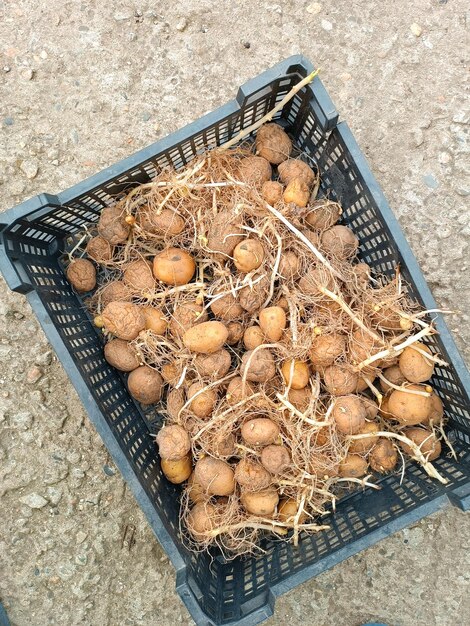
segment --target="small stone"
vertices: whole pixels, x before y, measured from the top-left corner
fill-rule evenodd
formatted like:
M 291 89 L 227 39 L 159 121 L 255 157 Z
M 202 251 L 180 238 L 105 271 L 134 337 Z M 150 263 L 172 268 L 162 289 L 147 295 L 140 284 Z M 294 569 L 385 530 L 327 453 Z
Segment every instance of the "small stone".
M 20 74 L 23 79 L 28 81 L 33 79 L 35 73 L 33 69 L 31 68 L 25 68 L 20 71 Z
M 87 559 L 88 561 L 86 554 L 82 554 L 84 555 L 77 555 L 75 559 L 75 563 L 80 566 L 88 564 L 87 563 Z
M 412 23 L 410 26 L 410 30 L 415 37 L 420 37 L 422 33 L 422 28 L 416 23 Z
M 150 120 L 151 118 L 151 114 L 148 112 L 143 112 L 141 116 L 143 121 L 146 122 Z
M 86 499 L 86 502 L 95 506 L 98 506 L 100 502 L 101 498 L 101 494 L 98 493 Z
M 69 580 L 74 574 L 76 569 L 74 565 L 70 563 L 66 563 L 58 566 L 58 576 L 64 581 Z
M 46 50 L 42 50 L 40 53 L 40 58 L 44 60 L 48 58 L 48 54 Z
M 52 351 L 48 351 L 35 357 L 34 362 L 37 365 L 46 367 L 50 365 L 52 361 L 53 355 Z
M 51 161 L 51 164 L 55 166 L 58 166 L 59 165 L 59 161 L 56 159 L 55 159 Z
M 135 41 L 137 38 L 137 37 L 136 33 L 132 32 L 130 32 L 127 37 L 129 38 L 127 39 L 131 42 Z
M 103 465 L 103 469 L 104 473 L 108 476 L 114 476 L 116 472 L 115 472 L 113 468 L 108 465 Z
M 421 128 L 416 128 L 413 134 L 414 140 L 414 144 L 417 148 L 418 147 L 423 144 L 424 138 L 424 134 Z
M 73 144 L 78 145 L 79 141 L 79 137 L 78 133 L 76 129 L 72 129 L 70 133 L 70 137 Z
M 454 123 L 463 124 L 465 125 L 470 123 L 470 112 L 469 112 L 464 109 L 461 109 L 453 116 L 452 120 Z
M 80 530 L 80 531 L 77 532 L 76 539 L 76 543 L 79 544 L 83 543 L 87 537 L 87 533 L 84 533 L 86 532 Z
M 443 151 L 439 153 L 438 158 L 439 163 L 446 165 L 450 163 L 452 159 L 452 157 L 450 153 L 446 151 Z
M 116 11 L 113 16 L 113 17 L 115 21 L 124 21 L 132 19 L 134 16 L 134 11 L 130 9 L 122 9 L 124 10 Z
M 455 188 L 456 193 L 462 197 L 466 197 L 470 195 L 470 185 L 467 186 L 463 185 L 459 185 L 459 186 Z
M 251 43 L 247 41 L 246 40 L 243 44 L 244 48 L 246 49 L 250 49 L 251 47 Z
M 33 179 L 37 176 L 38 172 L 38 164 L 36 160 L 32 159 L 28 159 L 21 162 L 20 167 L 21 171 L 25 174 L 28 179 Z
M 32 493 L 19 499 L 19 501 L 32 509 L 40 509 L 47 505 L 48 501 L 40 495 L 36 493 Z
M 13 425 L 22 430 L 26 430 L 30 428 L 33 422 L 33 415 L 29 412 L 20 412 L 12 416 L 11 420 Z
M 330 21 L 323 19 L 321 22 L 321 27 L 326 31 L 330 31 L 333 29 L 333 25 Z
M 62 489 L 55 487 L 49 486 L 46 491 L 47 495 L 48 498 L 50 503 L 56 506 L 60 501 L 62 497 Z
M 11 126 L 15 123 L 14 122 L 13 118 L 9 117 L 5 117 L 7 118 L 4 118 L 3 122 L 5 126 Z
M 3 70 L 5 73 L 9 73 L 11 71 L 11 67 L 9 66 L 5 66 L 4 65 Z
M 159 132 L 160 128 L 160 124 L 159 123 L 155 123 L 154 126 L 154 130 L 155 132 Z
M 85 476 L 85 472 L 80 468 L 72 468 L 71 472 L 71 476 L 74 478 L 78 478 L 80 479 L 84 477 Z
M 178 32 L 183 32 L 187 27 L 188 26 L 188 22 L 186 18 L 184 17 L 183 17 L 179 19 L 175 26 L 176 30 L 180 31 Z
M 320 13 L 322 9 L 322 5 L 318 2 L 314 2 L 310 4 L 309 4 L 306 9 L 307 12 L 313 15 Z
M 39 381 L 42 377 L 43 375 L 43 371 L 37 366 L 33 366 L 27 371 L 26 378 L 26 382 L 29 384 L 34 384 Z
M 432 174 L 428 174 L 424 176 L 423 175 L 423 180 L 427 187 L 432 188 L 430 189 L 435 189 L 439 186 L 439 182 L 436 179 Z

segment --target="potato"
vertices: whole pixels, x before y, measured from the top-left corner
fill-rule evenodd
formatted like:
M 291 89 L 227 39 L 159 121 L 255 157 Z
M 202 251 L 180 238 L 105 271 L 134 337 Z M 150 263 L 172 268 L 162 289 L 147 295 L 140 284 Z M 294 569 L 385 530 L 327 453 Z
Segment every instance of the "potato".
M 218 318 L 225 321 L 230 321 L 238 319 L 244 315 L 245 311 L 241 306 L 237 297 L 235 297 L 230 293 L 229 293 L 221 297 L 219 296 L 212 300 L 210 307 L 214 315 Z
M 432 392 L 431 397 L 431 410 L 428 418 L 422 421 L 423 424 L 435 425 L 439 425 L 442 421 L 444 416 L 444 407 L 442 401 L 438 395 L 434 392 Z
M 315 248 L 319 249 L 320 245 L 320 235 L 316 232 L 308 228 L 305 228 L 300 230 L 300 231 Z
M 358 381 L 358 377 L 356 373 L 346 366 L 340 365 L 333 365 L 326 368 L 323 373 L 323 379 L 325 387 L 329 393 L 336 396 L 340 396 L 350 394 L 354 392 L 357 386 Z
M 231 355 L 226 349 L 222 349 L 209 355 L 199 354 L 195 357 L 194 365 L 199 375 L 203 378 L 209 378 L 218 379 L 223 377 L 229 370 L 231 366 Z
M 185 229 L 185 221 L 178 213 L 171 209 L 163 208 L 160 212 L 148 206 L 140 207 L 136 218 L 139 225 L 146 233 L 155 235 L 166 236 L 174 236 L 180 234 Z
M 369 383 L 373 383 L 375 379 L 375 372 L 367 372 L 365 367 L 358 375 L 358 381 L 356 386 L 355 393 L 361 393 L 369 388 Z
M 168 392 L 166 400 L 166 407 L 168 416 L 173 420 L 175 420 L 178 418 L 179 414 L 185 403 L 185 395 L 183 389 L 173 389 Z
M 370 453 L 369 460 L 370 465 L 373 470 L 380 473 L 386 473 L 391 471 L 395 468 L 397 461 L 397 452 L 394 446 L 390 440 L 386 438 L 379 438 L 377 443 Z
M 237 450 L 236 445 L 236 436 L 232 433 L 228 435 L 221 433 L 211 442 L 210 453 L 217 458 L 222 457 L 229 458 L 236 454 Z
M 278 440 L 280 432 L 279 426 L 272 419 L 260 417 L 261 418 L 248 419 L 241 427 L 240 432 L 243 440 L 250 446 L 265 446 L 274 443 Z
M 388 401 L 388 409 L 401 424 L 408 425 L 414 425 L 428 419 L 431 412 L 432 406 L 432 402 L 430 397 L 409 393 L 397 390 L 393 390 Z M 410 385 L 407 389 L 419 391 L 425 391 L 425 387 L 418 385 Z
M 321 240 L 321 244 L 324 250 L 332 256 L 338 259 L 350 259 L 355 255 L 359 245 L 359 241 L 351 229 L 342 225 L 335 225 L 322 233 Z
M 327 367 L 334 364 L 335 361 L 345 354 L 346 350 L 346 337 L 338 333 L 334 332 L 329 334 L 322 334 L 314 336 L 309 354 L 310 360 L 316 369 Z
M 339 470 L 339 464 L 334 462 L 331 457 L 331 453 L 327 450 L 324 452 L 320 452 L 316 451 L 314 455 L 311 456 L 310 461 L 309 472 L 317 475 L 318 479 L 326 480 L 333 477 L 338 476 Z
M 405 383 L 406 379 L 398 365 L 393 365 L 383 370 L 383 376 L 389 381 L 395 385 L 400 386 Z M 392 387 L 380 379 L 380 384 L 381 390 L 385 393 L 391 389 Z
M 126 221 L 124 212 L 119 206 L 115 205 L 115 206 L 104 208 L 101 213 L 97 228 L 99 235 L 113 246 L 119 244 L 126 242 L 132 227 Z
M 188 455 L 180 459 L 174 460 L 161 459 L 161 468 L 164 474 L 169 481 L 174 484 L 180 484 L 190 477 L 192 470 L 191 456 Z
M 389 409 L 388 403 L 389 405 L 390 392 L 388 392 L 383 398 L 378 412 L 381 417 L 388 420 L 396 420 L 395 416 L 393 416 Z
M 234 263 L 237 269 L 242 272 L 248 273 L 260 267 L 265 257 L 265 251 L 261 242 L 257 239 L 252 239 L 248 238 L 236 245 L 233 253 Z
M 311 389 L 309 387 L 305 387 L 305 388 L 297 390 L 291 388 L 288 393 L 288 401 L 298 410 L 303 413 L 307 410 L 308 406 L 309 406 L 312 395 Z
M 231 467 L 225 461 L 207 456 L 197 461 L 194 471 L 194 480 L 201 486 L 206 494 L 218 496 L 227 496 L 234 492 L 235 486 L 234 473 Z
M 355 328 L 351 336 L 348 347 L 351 362 L 355 365 L 357 365 L 384 348 L 378 342 L 361 328 Z M 381 362 L 380 360 L 374 363 L 377 367 L 381 367 Z
M 347 435 L 357 434 L 365 425 L 366 411 L 364 405 L 358 397 L 353 395 L 339 397 L 336 400 L 332 412 L 332 416 L 335 422 L 337 430 L 342 434 Z
M 127 265 L 124 271 L 123 278 L 124 283 L 132 289 L 136 291 L 151 291 L 156 288 L 156 284 L 152 272 L 151 265 L 148 261 L 141 259 L 134 261 Z
M 78 293 L 84 293 L 93 290 L 96 285 L 96 269 L 92 262 L 86 259 L 79 258 L 71 261 L 66 271 L 67 279 Z
M 261 328 L 257 325 L 253 325 L 246 328 L 244 332 L 243 339 L 243 344 L 247 350 L 252 350 L 266 342 L 264 334 Z
M 284 498 L 279 502 L 278 513 L 278 521 L 289 524 L 293 524 L 297 516 L 299 510 L 299 506 L 296 501 L 292 498 Z M 303 510 L 300 515 L 297 523 L 302 524 L 306 521 L 307 517 L 306 513 Z
M 291 465 L 291 457 L 289 451 L 285 446 L 279 445 L 268 445 L 261 451 L 261 462 L 264 467 L 269 473 L 274 475 L 282 473 L 287 468 Z
M 189 388 L 187 392 L 188 400 L 194 397 L 194 398 L 189 405 L 189 409 L 199 418 L 205 418 L 211 415 L 217 402 L 217 393 L 215 389 L 205 389 L 207 385 L 201 382 L 194 382 Z
M 156 436 L 156 440 L 159 450 L 160 457 L 167 460 L 177 460 L 187 456 L 191 449 L 191 445 L 190 438 L 186 430 L 181 426 L 177 424 L 164 425 Z
M 423 454 L 427 461 L 432 461 L 439 457 L 442 451 L 441 442 L 436 437 L 433 432 L 427 429 L 416 427 L 410 427 L 403 430 L 402 434 L 408 438 L 419 447 L 422 454 Z M 400 441 L 400 446 L 404 452 L 410 456 L 414 457 L 415 454 L 409 445 L 408 445 Z
M 289 305 L 286 297 L 285 296 L 281 296 L 277 301 L 276 305 L 279 306 L 285 310 L 286 312 L 289 311 Z
M 231 321 L 226 324 L 228 332 L 228 336 L 226 342 L 228 345 L 233 346 L 237 344 L 242 340 L 244 333 L 244 327 L 241 322 Z
M 434 362 L 428 359 L 421 353 L 414 349 L 414 346 L 418 348 L 422 351 L 431 355 L 432 353 L 430 349 L 425 344 L 418 342 L 404 349 L 399 358 L 399 367 L 404 376 L 409 382 L 418 383 L 429 380 L 433 374 L 434 368 Z
M 248 381 L 245 383 L 244 392 L 243 389 L 242 378 L 238 376 L 233 378 L 232 378 L 227 388 L 226 395 L 226 399 L 229 405 L 234 405 L 246 398 L 250 397 L 254 394 L 254 390 Z
M 245 239 L 245 235 L 239 224 L 241 218 L 234 215 L 232 211 L 222 211 L 215 216 L 212 222 L 207 237 L 207 249 L 219 256 L 226 257 L 231 257 L 236 246 Z
M 132 295 L 129 287 L 119 280 L 115 280 L 105 285 L 102 289 L 100 293 L 101 304 L 103 308 L 107 306 L 110 302 L 121 301 L 128 301 L 131 299 Z
M 270 163 L 264 158 L 260 156 L 248 156 L 239 160 L 239 171 L 238 173 L 240 180 L 248 184 L 261 187 L 264 182 L 270 180 L 272 176 L 272 169 Z
M 243 492 L 240 497 L 241 504 L 242 504 L 247 512 L 253 515 L 263 517 L 270 516 L 274 514 L 277 505 L 279 501 L 279 496 L 277 492 L 274 488 L 270 488 L 263 491 L 253 492 Z
M 145 319 L 140 307 L 128 302 L 110 302 L 104 309 L 102 313 L 103 324 L 107 331 L 119 338 L 125 340 L 130 341 L 136 338 L 141 331 L 145 328 Z
M 356 454 L 348 454 L 343 461 L 339 464 L 339 474 L 341 477 L 356 478 L 360 478 L 366 475 L 368 467 L 368 462 L 362 457 Z
M 297 278 L 299 275 L 301 265 L 299 257 L 294 251 L 290 250 L 286 250 L 281 256 L 279 266 L 279 274 L 286 280 L 291 280 Z
M 182 337 L 187 330 L 197 325 L 207 321 L 208 317 L 207 311 L 203 310 L 203 306 L 194 302 L 187 302 L 176 306 L 170 319 L 169 328 L 171 334 L 175 337 Z
M 285 384 L 290 387 L 297 390 L 302 389 L 308 385 L 310 373 L 308 364 L 299 360 L 289 360 L 284 362 L 281 368 L 281 371 Z
M 388 331 L 389 330 L 396 331 L 405 330 L 409 330 L 409 321 L 401 317 L 399 313 L 386 306 L 379 307 L 378 305 L 374 304 L 369 312 L 369 316 L 371 320 L 377 328 Z M 401 327 L 405 324 L 405 328 Z
M 104 354 L 105 358 L 110 365 L 123 372 L 129 372 L 137 368 L 140 364 L 136 349 L 128 342 L 117 338 L 109 341 L 104 347 Z
M 275 376 L 276 372 L 275 362 L 272 353 L 268 350 L 270 349 L 262 348 L 256 351 L 250 350 L 244 353 L 242 357 L 240 372 L 243 378 L 247 369 L 246 380 L 254 382 L 266 382 Z
M 371 276 L 371 269 L 369 265 L 363 262 L 356 264 L 352 267 L 355 279 L 359 285 L 364 286 L 368 284 L 370 280 Z
M 145 405 L 153 404 L 159 401 L 161 397 L 163 384 L 163 380 L 160 374 L 148 366 L 139 366 L 130 373 L 127 381 L 129 392 L 136 400 Z
M 315 183 L 317 176 L 310 166 L 306 163 L 298 159 L 287 159 L 278 166 L 278 171 L 281 182 L 287 185 L 293 180 L 300 178 L 304 180 L 306 184 L 310 187 Z
M 268 294 L 269 284 L 269 279 L 264 278 L 252 286 L 248 285 L 240 290 L 239 297 L 240 304 L 243 308 L 243 309 L 249 313 L 253 313 L 259 309 L 263 304 Z
M 186 521 L 187 528 L 195 539 L 199 541 L 203 541 L 215 527 L 215 517 L 217 513 L 217 509 L 216 506 L 208 502 L 197 502 L 188 515 Z
M 280 340 L 287 323 L 285 311 L 281 307 L 275 306 L 271 306 L 263 309 L 259 312 L 259 321 L 260 327 L 264 334 L 270 342 L 276 342 Z
M 194 479 L 194 472 L 192 472 L 188 479 L 187 488 L 186 492 L 191 502 L 195 504 L 206 501 L 208 496 L 204 492 L 201 486 Z
M 286 204 L 293 203 L 300 207 L 306 207 L 308 203 L 310 195 L 310 190 L 308 185 L 303 178 L 293 178 L 286 187 L 283 193 L 283 199 Z
M 170 385 L 173 386 L 177 385 L 181 377 L 183 371 L 181 365 L 174 362 L 164 364 L 161 369 L 161 374 L 164 381 Z
M 192 256 L 187 252 L 178 248 L 170 247 L 157 254 L 154 258 L 153 263 L 153 274 L 156 279 L 168 285 L 176 286 L 188 284 L 195 273 L 196 265 Z
M 310 211 L 306 214 L 305 219 L 309 226 L 318 230 L 325 230 L 336 224 L 340 217 L 342 212 L 341 206 L 337 203 L 329 200 L 322 199 L 316 200 L 309 206 L 311 207 Z
M 259 491 L 265 489 L 271 485 L 272 478 L 269 472 L 258 462 L 248 458 L 242 458 L 236 466 L 234 475 L 237 483 L 246 491 Z
M 182 340 L 186 348 L 193 352 L 204 354 L 211 354 L 220 350 L 228 337 L 228 332 L 226 326 L 220 322 L 216 321 L 208 321 L 189 328 L 183 335 Z
M 279 182 L 275 181 L 268 180 L 262 184 L 261 194 L 263 198 L 269 205 L 274 206 L 281 201 L 283 192 L 283 186 Z
M 377 403 L 372 399 L 366 396 L 362 395 L 360 397 L 362 403 L 363 403 L 366 410 L 366 418 L 373 421 L 377 416 L 379 411 L 379 407 Z
M 319 287 L 323 287 L 331 291 L 335 291 L 335 282 L 329 271 L 325 267 L 320 266 L 309 269 L 306 273 L 299 281 L 298 285 L 304 294 L 308 295 L 326 297 L 320 292 Z
M 292 150 L 292 143 L 286 132 L 278 125 L 274 123 L 268 123 L 261 126 L 258 130 L 255 141 L 255 149 L 257 153 L 271 163 L 277 165 L 286 160 L 289 156 Z
M 143 306 L 141 309 L 145 319 L 145 328 L 152 331 L 158 335 L 164 335 L 166 331 L 167 326 L 167 322 L 161 310 L 155 307 L 149 306 Z
M 107 240 L 100 236 L 96 236 L 91 238 L 88 242 L 86 248 L 87 255 L 92 259 L 98 263 L 102 264 L 112 260 L 114 248 Z
M 377 437 L 373 434 L 379 432 L 379 425 L 375 422 L 365 422 L 364 426 L 355 434 L 360 435 L 365 435 L 371 434 L 371 436 L 363 439 L 352 440 L 349 447 L 349 453 L 362 454 L 368 453 L 377 442 Z

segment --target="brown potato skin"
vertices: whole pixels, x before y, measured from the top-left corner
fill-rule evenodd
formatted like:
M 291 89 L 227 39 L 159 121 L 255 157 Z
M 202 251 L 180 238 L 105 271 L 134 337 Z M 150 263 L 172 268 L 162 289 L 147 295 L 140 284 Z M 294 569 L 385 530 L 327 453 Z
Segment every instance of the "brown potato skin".
M 107 240 L 100 236 L 96 236 L 91 238 L 88 242 L 86 247 L 86 251 L 89 257 L 98 263 L 105 263 L 112 260 L 113 252 L 113 247 Z
M 403 435 L 407 437 L 419 447 L 422 453 L 428 461 L 432 461 L 436 459 L 440 456 L 442 449 L 441 443 L 430 430 L 417 427 L 409 427 L 402 431 Z M 410 456 L 414 456 L 414 453 L 410 446 L 400 441 L 400 446 L 404 452 Z
M 401 386 L 407 380 L 403 374 L 398 365 L 393 365 L 386 368 L 382 372 L 384 377 L 392 383 L 397 386 Z M 381 379 L 380 380 L 380 384 L 381 390 L 385 393 L 393 388 Z
M 142 310 L 145 320 L 145 328 L 148 330 L 152 330 L 155 334 L 160 335 L 164 335 L 166 331 L 167 326 L 167 322 L 161 310 L 155 307 L 149 306 L 143 306 Z
M 289 523 L 293 524 L 297 515 L 299 508 L 296 501 L 291 498 L 285 498 L 280 500 L 278 508 L 278 520 L 285 523 Z M 300 515 L 298 521 L 299 524 L 302 524 L 306 521 L 307 517 L 306 513 L 303 511 Z
M 196 265 L 192 256 L 184 250 L 175 247 L 171 247 L 162 251 L 154 257 L 153 266 L 153 274 L 156 279 L 168 285 L 179 286 L 189 283 L 194 275 L 196 269 Z
M 243 341 L 244 347 L 248 350 L 253 350 L 260 345 L 266 342 L 262 329 L 258 325 L 254 325 L 246 328 L 243 337 Z
M 275 376 L 276 372 L 275 362 L 272 353 L 267 349 L 261 347 L 254 355 L 252 350 L 245 352 L 242 357 L 240 372 L 243 378 L 249 362 L 249 368 L 246 375 L 246 380 L 253 382 L 266 382 Z
M 150 291 L 154 289 L 156 284 L 152 273 L 151 264 L 144 260 L 140 259 L 130 263 L 124 271 L 123 278 L 124 283 L 132 289 L 136 291 Z
M 292 250 L 286 250 L 281 256 L 279 267 L 279 272 L 282 277 L 287 280 L 291 280 L 299 276 L 300 268 L 301 267 L 300 260 L 297 254 Z
M 185 332 L 182 339 L 184 344 L 190 351 L 203 354 L 211 354 L 221 349 L 228 336 L 228 331 L 225 325 L 217 321 L 207 321 L 192 327 Z
M 128 238 L 131 228 L 129 224 L 125 220 L 125 216 L 122 210 L 119 206 L 115 206 L 111 207 L 105 207 L 101 213 L 97 228 L 99 235 L 106 240 L 113 246 L 119 244 L 124 243 Z
M 287 322 L 286 314 L 282 307 L 276 306 L 270 306 L 261 310 L 259 314 L 259 321 L 260 327 L 264 334 L 268 338 L 270 342 L 276 342 L 280 340 L 283 334 L 284 329 L 286 328 Z
M 271 474 L 259 462 L 246 458 L 242 458 L 236 466 L 234 475 L 237 483 L 246 491 L 258 491 L 268 488 L 272 481 Z
M 195 357 L 194 365 L 199 375 L 204 378 L 211 378 L 218 379 L 223 377 L 229 370 L 231 366 L 231 355 L 226 349 L 221 349 L 209 355 L 199 354 Z
M 234 473 L 231 467 L 224 461 L 210 457 L 205 457 L 197 461 L 194 471 L 194 480 L 201 486 L 205 493 L 217 496 L 227 496 L 234 492 L 235 486 Z
M 359 241 L 351 229 L 342 225 L 335 225 L 322 233 L 321 240 L 321 244 L 324 250 L 334 257 L 341 259 L 350 259 L 355 255 L 359 245 Z
M 241 434 L 242 438 L 248 445 L 259 446 L 265 446 L 274 443 L 278 439 L 280 432 L 279 426 L 272 420 L 268 418 L 255 418 L 247 421 L 241 426 Z
M 166 407 L 168 415 L 171 419 L 176 420 L 181 410 L 185 403 L 185 395 L 183 389 L 173 389 L 168 392 L 166 402 Z
M 242 323 L 236 321 L 232 321 L 227 323 L 228 336 L 226 342 L 228 345 L 232 346 L 238 344 L 242 340 L 244 333 L 244 327 Z
M 83 293 L 94 290 L 96 283 L 96 269 L 92 262 L 86 259 L 74 259 L 69 265 L 66 272 L 67 278 L 74 288 L 79 293 Z
M 279 496 L 276 490 L 272 488 L 270 488 L 263 491 L 253 492 L 248 492 L 246 491 L 241 494 L 240 500 L 247 512 L 253 515 L 266 516 L 272 516 L 279 501 Z
M 110 365 L 123 372 L 129 372 L 139 367 L 140 363 L 136 351 L 130 343 L 119 338 L 115 338 L 106 343 L 104 347 L 104 354 L 105 358 Z
M 233 378 L 232 378 L 227 388 L 226 395 L 226 399 L 228 404 L 232 405 L 236 404 L 245 398 L 252 396 L 254 394 L 254 390 L 252 386 L 247 380 L 244 388 L 244 393 L 242 393 L 242 378 L 238 376 Z
M 364 426 L 355 434 L 371 434 L 371 436 L 363 439 L 352 440 L 349 447 L 349 453 L 362 454 L 368 453 L 377 442 L 377 437 L 373 435 L 379 431 L 379 425 L 374 422 L 365 422 Z
M 202 541 L 205 535 L 213 529 L 214 525 L 214 521 L 217 511 L 216 507 L 212 504 L 208 502 L 201 501 L 196 503 L 189 513 L 186 522 L 188 528 L 190 532 L 196 540 Z
M 192 472 L 192 467 L 191 456 L 188 455 L 180 459 L 175 460 L 161 459 L 161 468 L 167 480 L 174 484 L 180 484 L 189 478 Z
M 283 472 L 288 467 L 291 465 L 291 457 L 289 451 L 285 446 L 279 445 L 269 445 L 264 447 L 261 453 L 261 462 L 268 472 L 275 475 Z
M 346 340 L 345 336 L 338 333 L 332 333 L 330 334 L 319 335 L 313 338 L 311 349 L 310 348 L 309 357 L 313 365 L 318 368 L 327 367 L 331 365 L 340 357 L 346 353 Z
M 278 166 L 278 171 L 281 182 L 287 185 L 294 179 L 299 178 L 303 179 L 306 184 L 310 187 L 313 186 L 316 179 L 316 174 L 308 164 L 298 159 L 287 159 Z
M 148 405 L 158 402 L 160 400 L 163 386 L 163 379 L 159 373 L 147 366 L 140 366 L 129 374 L 128 381 L 127 381 L 129 392 L 135 399 L 143 404 Z
M 358 377 L 356 373 L 346 367 L 339 365 L 332 365 L 324 369 L 323 377 L 325 388 L 333 395 L 340 396 L 350 394 L 354 392 L 357 386 L 358 381 Z
M 281 368 L 281 371 L 285 384 L 296 390 L 302 389 L 306 387 L 309 381 L 310 373 L 309 368 L 307 363 L 298 360 L 294 360 L 294 367 L 291 375 L 292 359 L 284 362 Z
M 121 339 L 129 341 L 134 340 L 145 327 L 145 319 L 143 314 L 139 307 L 129 302 L 111 302 L 105 308 L 102 313 L 104 327 L 112 334 Z
M 283 191 L 283 186 L 279 182 L 275 181 L 268 180 L 262 184 L 261 194 L 263 198 L 269 205 L 274 206 L 282 199 Z
M 119 301 L 129 301 L 132 296 L 131 291 L 128 286 L 124 284 L 124 282 L 120 280 L 116 280 L 104 285 L 100 293 L 101 304 L 104 309 L 110 302 Z
M 330 201 L 320 200 L 316 200 L 310 205 L 311 209 L 306 215 L 305 220 L 309 226 L 318 230 L 325 230 L 335 225 L 341 216 L 342 210 L 339 204 Z
M 358 397 L 353 395 L 349 395 L 340 397 L 336 400 L 332 412 L 332 416 L 335 421 L 337 430 L 344 435 L 350 435 L 357 434 L 365 425 L 366 411 L 364 405 Z
M 239 174 L 240 180 L 248 184 L 258 186 L 262 186 L 263 183 L 270 180 L 272 176 L 272 169 L 270 163 L 264 158 L 260 156 L 250 156 L 240 159 L 239 166 Z
M 261 126 L 258 130 L 255 141 L 255 148 L 258 154 L 274 165 L 278 165 L 288 158 L 292 150 L 292 142 L 286 132 L 278 125 L 274 123 L 268 123 Z
M 228 294 L 221 297 L 215 298 L 210 305 L 211 310 L 216 317 L 224 321 L 231 321 L 239 319 L 245 312 L 241 306 L 238 299 L 231 294 Z
M 137 218 L 137 222 L 142 229 L 148 233 L 163 236 L 174 236 L 179 234 L 185 229 L 185 223 L 182 217 L 173 210 L 165 208 L 158 214 L 150 209 L 150 207 L 143 207 L 138 211 Z
M 399 358 L 399 367 L 404 376 L 409 382 L 416 383 L 424 382 L 430 379 L 434 371 L 434 362 L 430 361 L 427 361 L 425 357 L 411 346 L 405 348 Z M 424 344 L 418 342 L 414 345 L 428 354 L 432 354 L 431 350 Z
M 257 269 L 261 266 L 265 257 L 265 251 L 263 245 L 259 240 L 248 238 L 236 245 L 233 253 L 234 263 L 236 267 L 239 271 L 247 273 Z
M 208 317 L 207 311 L 203 310 L 203 306 L 198 304 L 195 302 L 187 302 L 176 306 L 171 316 L 169 324 L 169 332 L 175 337 L 182 337 L 187 330 L 192 327 L 207 321 Z
M 217 402 L 217 392 L 213 389 L 208 389 L 200 391 L 206 387 L 206 384 L 202 382 L 194 382 L 189 388 L 187 392 L 188 400 L 194 397 L 194 398 L 189 405 L 190 410 L 198 417 L 203 418 L 210 416 L 214 409 Z
M 167 460 L 175 461 L 184 457 L 188 454 L 191 448 L 191 444 L 189 435 L 183 427 L 177 424 L 170 424 L 163 427 L 158 433 L 156 437 L 156 442 L 158 446 L 160 457 Z
M 362 457 L 356 454 L 348 454 L 344 460 L 340 463 L 339 468 L 339 475 L 342 477 L 360 478 L 366 475 L 368 467 L 367 461 Z
M 319 289 L 319 285 L 333 292 L 335 288 L 335 282 L 329 271 L 320 266 L 311 268 L 301 277 L 298 284 L 304 294 L 315 296 L 325 297 Z
M 298 206 L 303 208 L 307 206 L 309 199 L 310 195 L 310 191 L 309 186 L 304 179 L 300 178 L 293 178 L 286 187 L 283 193 L 283 199 L 286 204 L 293 203 Z
M 232 256 L 234 250 L 237 244 L 244 240 L 246 235 L 238 223 L 239 218 L 235 218 L 231 211 L 222 211 L 215 216 L 207 236 L 208 238 L 207 246 L 208 250 L 214 253 L 216 258 L 221 257 L 225 259 Z
M 428 419 L 432 409 L 432 402 L 430 397 L 426 397 L 397 390 L 392 390 L 388 402 L 388 410 L 401 424 L 408 425 L 415 425 Z M 426 390 L 422 385 L 409 385 L 408 388 L 422 391 Z
M 387 473 L 391 471 L 395 468 L 397 461 L 397 452 L 390 440 L 386 438 L 379 438 L 377 443 L 370 453 L 369 460 L 370 465 L 373 470 L 380 473 Z

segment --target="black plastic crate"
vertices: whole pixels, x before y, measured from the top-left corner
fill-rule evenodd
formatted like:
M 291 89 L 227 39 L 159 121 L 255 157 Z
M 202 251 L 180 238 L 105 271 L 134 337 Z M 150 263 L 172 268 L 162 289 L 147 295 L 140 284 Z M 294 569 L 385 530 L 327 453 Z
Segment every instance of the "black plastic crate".
M 470 508 L 470 412 L 469 408 L 470 378 L 446 325 L 439 316 L 436 323 L 440 334 L 428 341 L 451 365 L 447 368 L 436 367 L 432 384 L 444 402 L 450 436 L 458 455 L 458 462 L 445 454 L 435 465 L 448 482 L 445 486 L 429 478 L 417 464 L 409 464 L 402 484 L 397 474 L 383 478 L 380 491 L 359 490 L 338 503 L 336 513 L 327 519 L 331 529 L 312 536 L 301 535 L 298 548 L 278 540 L 265 540 L 266 554 L 225 562 L 216 552 L 189 553 L 180 541 L 178 527 L 178 489 L 166 481 L 161 471 L 157 451 L 148 431 L 155 425 L 130 398 L 121 376 L 104 360 L 101 341 L 81 301 L 64 277 L 60 257 L 68 239 L 88 223 L 96 221 L 102 208 L 127 187 L 148 181 L 164 165 L 182 166 L 202 150 L 224 142 L 271 110 L 298 81 L 314 69 L 303 56 L 292 56 L 242 86 L 234 100 L 175 133 L 56 196 L 41 194 L 0 215 L 0 267 L 11 289 L 25 294 L 97 429 L 176 570 L 176 588 L 197 624 L 255 624 L 272 615 L 275 597 L 450 502 L 465 510 Z M 316 162 L 321 172 L 323 189 L 344 206 L 344 222 L 351 225 L 361 240 L 360 256 L 378 272 L 391 275 L 398 262 L 413 297 L 429 310 L 436 305 L 406 240 L 346 123 L 341 121 L 319 78 L 298 93 L 275 118 L 289 130 L 297 148 Z

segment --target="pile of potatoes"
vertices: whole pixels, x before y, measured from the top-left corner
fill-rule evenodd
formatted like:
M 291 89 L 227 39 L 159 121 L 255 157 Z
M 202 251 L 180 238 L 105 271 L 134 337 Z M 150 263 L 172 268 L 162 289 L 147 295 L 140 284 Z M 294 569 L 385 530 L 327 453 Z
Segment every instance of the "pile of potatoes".
M 444 405 L 428 383 L 438 359 L 424 342 L 413 340 L 417 328 L 424 339 L 434 332 L 403 293 L 400 278 L 388 282 L 372 276 L 369 266 L 357 259 L 359 240 L 349 227 L 338 223 L 343 212 L 339 202 L 319 197 L 319 174 L 311 165 L 295 156 L 291 138 L 277 123 L 261 126 L 251 147 L 204 155 L 179 172 L 163 170 L 152 183 L 137 189 L 102 211 L 96 229 L 71 260 L 66 275 L 76 291 L 84 296 L 105 339 L 104 356 L 109 364 L 126 375 L 129 394 L 142 405 L 158 405 L 166 417 L 156 439 L 163 472 L 170 482 L 183 485 L 182 514 L 191 541 L 205 546 L 229 536 L 228 550 L 241 551 L 240 529 L 315 530 L 315 518 L 334 497 L 337 482 L 367 482 L 371 474 L 393 472 L 403 455 L 428 463 L 440 455 Z

